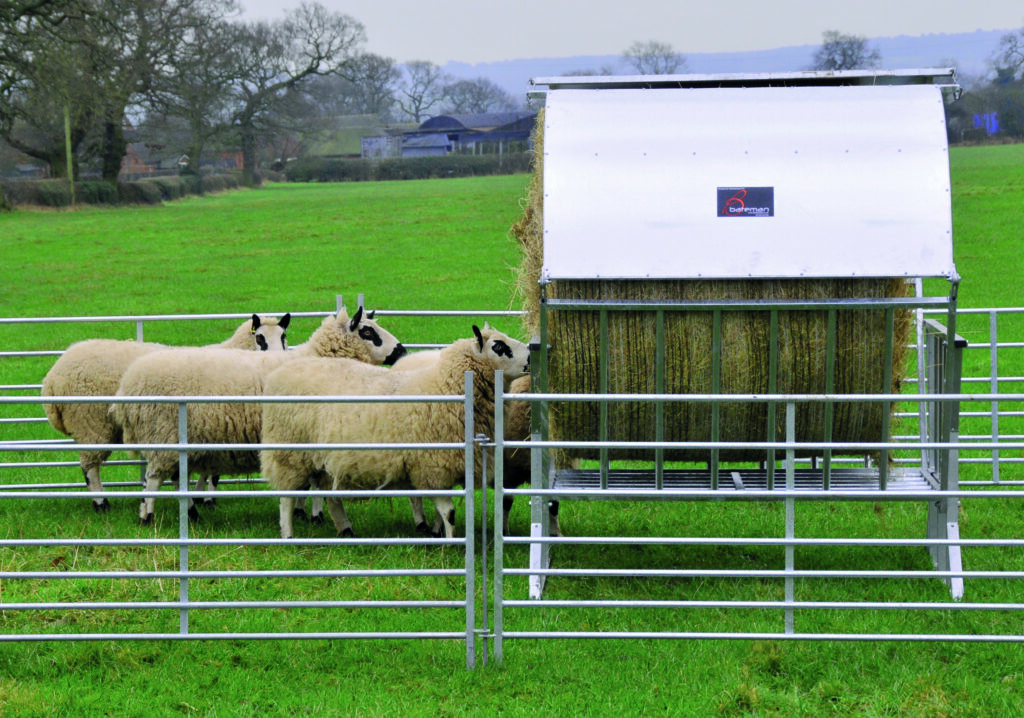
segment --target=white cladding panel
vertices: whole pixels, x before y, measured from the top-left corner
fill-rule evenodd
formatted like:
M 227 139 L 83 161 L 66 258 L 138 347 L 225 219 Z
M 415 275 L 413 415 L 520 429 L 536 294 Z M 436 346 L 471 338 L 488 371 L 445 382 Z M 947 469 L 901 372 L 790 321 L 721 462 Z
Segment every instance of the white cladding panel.
M 544 271 L 546 278 L 740 278 L 745 277 L 954 276 L 948 153 L 941 89 L 931 85 L 669 89 L 549 90 L 544 117 Z M 747 208 L 743 215 L 720 216 L 721 201 L 746 188 Z

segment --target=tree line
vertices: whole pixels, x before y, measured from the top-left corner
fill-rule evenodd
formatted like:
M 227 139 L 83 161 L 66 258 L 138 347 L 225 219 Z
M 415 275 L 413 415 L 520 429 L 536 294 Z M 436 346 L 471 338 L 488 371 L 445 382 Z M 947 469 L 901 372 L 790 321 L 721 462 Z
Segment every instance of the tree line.
M 516 104 L 508 94 L 488 79 L 455 80 L 431 62 L 411 62 L 401 66 L 392 59 L 365 52 L 366 30 L 356 19 L 307 1 L 273 21 L 241 21 L 235 0 L 0 0 L 0 140 L 14 149 L 47 164 L 53 177 L 77 176 L 82 166 L 98 166 L 101 179 L 115 183 L 128 148 L 127 127 L 147 131 L 147 135 L 173 141 L 189 159 L 185 171 L 196 171 L 207 147 L 236 147 L 242 154 L 243 184 L 252 185 L 257 162 L 257 149 L 283 136 L 315 136 L 319 117 L 370 113 L 385 119 L 419 122 L 433 112 L 483 112 L 514 109 Z
M 271 148 L 281 156 L 303 153 L 293 138 L 315 139 L 333 116 L 371 114 L 387 121 L 421 122 L 434 114 L 490 112 L 522 108 L 504 90 L 485 78 L 457 80 L 429 61 L 398 62 L 365 51 L 366 33 L 360 21 L 309 0 L 272 21 L 242 21 L 235 0 L 0 0 L 0 142 L 47 165 L 52 177 L 78 176 L 84 167 L 98 173 L 103 180 L 116 184 L 133 131 L 143 134 L 154 148 L 169 147 L 187 157 L 184 173 L 196 173 L 205 153 L 230 147 L 242 155 L 242 185 L 254 184 L 259 148 Z M 972 80 L 972 92 L 999 117 L 1003 134 L 1024 138 L 1024 29 L 1005 35 L 992 57 L 993 77 Z M 863 37 L 828 30 L 809 70 L 867 69 L 881 66 L 882 57 Z M 629 74 L 669 74 L 689 71 L 686 57 L 664 42 L 636 42 L 621 54 Z M 614 74 L 609 67 L 566 74 Z

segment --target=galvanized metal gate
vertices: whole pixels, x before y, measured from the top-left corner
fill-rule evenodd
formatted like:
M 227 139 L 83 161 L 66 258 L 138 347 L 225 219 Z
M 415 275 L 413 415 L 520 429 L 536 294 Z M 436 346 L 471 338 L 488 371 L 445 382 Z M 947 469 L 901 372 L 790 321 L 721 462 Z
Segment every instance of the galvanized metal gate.
M 959 529 L 959 408 L 963 341 L 957 334 L 957 273 L 953 263 L 949 176 L 943 95 L 957 92 L 951 69 L 900 72 L 797 73 L 745 76 L 542 78 L 533 82 L 544 91 L 543 260 L 536 359 L 531 394 L 511 397 L 531 404 L 535 430 L 529 442 L 498 442 L 498 450 L 534 448 L 531 488 L 497 488 L 503 496 L 530 496 L 533 509 L 530 537 L 503 537 L 496 552 L 496 654 L 508 637 L 754 637 L 879 639 L 879 635 L 818 628 L 827 610 L 940 607 L 933 603 L 810 599 L 803 585 L 831 579 L 921 577 L 922 571 L 800 569 L 797 559 L 805 546 L 893 544 L 903 539 L 853 537 L 838 526 L 830 537 L 801 537 L 796 506 L 834 502 L 919 502 L 927 505 L 922 538 L 905 539 L 928 550 L 935 568 L 926 575 L 942 579 L 956 607 L 965 592 Z M 784 507 L 781 535 L 725 536 L 683 531 L 666 536 L 559 536 L 552 531 L 547 502 L 777 502 Z M 781 318 L 799 313 L 823 315 L 827 383 L 837 355 L 836 322 L 856 311 L 884 316 L 876 340 L 885 353 L 876 383 L 864 394 L 838 393 L 828 382 L 821 393 L 779 394 Z M 777 631 L 637 630 L 508 630 L 505 607 L 522 614 L 569 606 L 582 610 L 597 607 L 644 609 L 777 609 L 783 620 Z M 658 283 L 649 300 L 601 295 L 608 283 L 800 280 L 864 277 L 914 279 L 917 297 L 847 299 L 823 293 L 821 299 L 674 298 Z M 780 546 L 785 554 L 780 568 L 613 569 L 585 564 L 569 547 L 579 546 Z M 782 582 L 781 600 L 599 600 L 573 595 L 570 583 L 613 576 L 698 580 L 741 578 Z M 769 368 L 768 392 L 749 394 L 722 391 L 723 323 L 730 312 L 767 315 L 770 330 L 761 351 Z M 664 327 L 678 313 L 701 314 L 712 328 L 704 350 L 711 363 L 711 389 L 704 393 L 666 393 L 666 345 L 696 339 L 671 335 Z M 655 386 L 654 394 L 616 393 L 610 325 L 622 314 L 643 315 L 656 334 L 654 355 L 628 368 Z M 599 367 L 596 391 L 551 385 L 550 369 L 561 348 L 549 331 L 569 313 L 581 315 L 580 326 L 599 327 L 582 362 Z M 837 409 L 866 401 L 901 409 L 917 426 L 915 441 L 892 442 L 888 417 L 878 438 L 843 442 L 833 440 Z M 895 316 L 914 315 L 918 391 L 912 395 L 892 392 Z M 653 404 L 651 440 L 628 444 L 613 438 L 608 406 L 630 402 Z M 711 417 L 709 434 L 694 441 L 666 441 L 668 407 L 678 402 L 704 406 Z M 719 416 L 737 402 L 767 405 L 767 421 L 746 439 L 725 439 Z M 569 422 L 552 437 L 553 411 L 577 403 L 597 404 L 600 420 L 586 429 Z M 802 406 L 824 405 L 824 427 L 816 437 L 797 437 L 795 416 Z M 504 546 L 529 546 L 528 566 L 504 564 Z M 702 463 L 669 464 L 664 457 L 694 451 L 708 456 Z M 528 579 L 528 598 L 504 594 L 506 580 Z M 650 457 L 638 467 L 614 461 L 647 451 Z M 545 582 L 558 578 L 559 598 L 548 598 Z M 902 635 L 907 640 L 933 639 L 937 631 Z M 558 566 L 562 554 L 570 554 L 573 566 Z M 931 297 L 935 289 L 938 278 L 949 290 Z M 583 281 L 598 289 L 583 296 Z
M 788 467 L 781 457 L 792 448 L 794 482 L 807 465 L 784 436 L 773 445 L 783 461 L 776 473 L 776 489 L 742 489 L 797 513 L 794 519 L 781 515 L 781 524 L 764 527 L 765 534 L 612 535 L 599 530 L 582 535 L 570 518 L 562 517 L 569 537 L 543 537 L 541 527 L 552 490 L 504 489 L 499 481 L 493 495 L 460 492 L 468 514 L 466 537 L 450 543 L 457 556 L 446 566 L 425 566 L 420 559 L 403 566 L 345 565 L 339 551 L 416 550 L 421 545 L 432 556 L 439 542 L 433 538 L 362 539 L 360 542 L 313 536 L 288 541 L 284 549 L 309 561 L 283 570 L 241 561 L 242 555 L 281 550 L 272 511 L 252 518 L 253 532 L 191 528 L 183 534 L 180 510 L 186 494 L 160 491 L 169 524 L 159 534 L 86 532 L 73 515 L 59 515 L 73 498 L 85 517 L 92 497 L 80 481 L 65 482 L 60 475 L 70 468 L 77 474 L 77 461 L 52 461 L 78 448 L 65 441 L 60 451 L 42 441 L 26 446 L 39 419 L 38 383 L 4 384 L 1 405 L 0 501 L 15 512 L 56 513 L 52 533 L 23 536 L 11 522 L 0 540 L 5 629 L 0 641 L 294 639 L 435 640 L 464 642 L 468 665 L 506 655 L 506 640 L 625 637 L 814 640 L 1021 640 L 1021 632 L 1002 623 L 973 633 L 960 633 L 963 621 L 940 620 L 935 631 L 874 634 L 815 631 L 813 615 L 843 610 L 860 614 L 906 612 L 938 616 L 1005 616 L 1009 623 L 1024 607 L 1013 595 L 1023 573 L 986 556 L 1001 551 L 1019 552 L 1024 543 L 1019 535 L 979 535 L 977 528 L 958 541 L 922 537 L 809 537 L 801 533 L 801 506 L 821 505 L 815 490 L 784 488 Z M 972 369 L 964 376 L 965 393 L 943 395 L 932 388 L 927 403 L 961 402 L 960 425 L 966 428 L 950 447 L 971 478 L 960 482 L 960 491 L 906 493 L 907 504 L 919 505 L 935 498 L 977 506 L 1005 500 L 1019 511 L 1019 467 L 1024 462 L 1024 378 L 999 372 L 1000 359 L 1020 353 L 1024 309 L 958 310 L 958 326 L 966 328 Z M 565 550 L 593 551 L 597 573 L 615 572 L 602 563 L 601 553 L 663 544 L 675 551 L 773 548 L 793 554 L 793 563 L 775 568 L 725 563 L 714 570 L 654 562 L 631 570 L 617 569 L 625 577 L 685 583 L 672 597 L 652 600 L 625 594 L 598 597 L 573 595 L 572 584 L 591 571 L 576 560 L 571 567 L 558 564 Z M 872 551 L 883 545 L 942 551 L 959 546 L 968 554 L 964 571 L 910 570 L 885 565 L 843 570 L 828 564 L 810 571 L 800 569 L 802 551 Z M 679 616 L 716 611 L 781 617 L 777 625 L 753 619 L 746 630 L 697 630 L 682 618 L 671 631 L 654 619 L 646 629 L 576 621 L 575 612 L 633 612 L 646 617 L 653 609 Z M 801 583 L 914 581 L 922 595 L 838 602 L 809 600 Z M 901 435 L 893 437 L 894 472 L 920 460 L 919 413 L 902 402 L 918 393 L 886 398 L 900 402 Z M 383 594 L 388 582 L 444 581 L 448 595 L 438 597 L 435 590 L 399 585 L 390 595 L 330 596 L 330 586 L 370 575 Z M 794 593 L 739 599 L 729 593 L 710 598 L 695 589 L 694 581 L 794 585 Z M 529 576 L 538 574 L 527 559 L 530 548 L 555 550 L 547 592 L 542 599 L 529 599 Z M 234 491 L 187 494 L 257 505 L 272 495 L 258 479 L 239 479 Z M 352 624 L 353 617 L 382 612 L 385 616 L 430 614 L 433 625 L 404 626 L 388 619 L 386 631 Z M 502 500 L 510 495 L 532 503 L 532 531 L 515 515 L 511 535 L 502 535 Z M 221 630 L 210 618 L 228 612 L 270 617 L 254 631 Z M 944 599 L 925 587 L 936 580 L 967 579 L 966 600 Z M 138 554 L 132 570 L 102 570 L 97 556 L 107 552 Z M 137 480 L 108 485 L 112 499 L 140 498 Z M 661 488 L 712 507 L 717 497 L 708 490 Z M 18 616 L 50 616 L 47 631 L 18 631 Z M 124 616 L 114 630 L 95 630 L 90 615 Z M 52 480 L 20 482 L 19 475 L 33 466 L 52 473 Z M 4 351 L 3 359 L 40 355 L 44 362 L 53 354 L 29 349 Z M 504 441 L 473 437 L 474 450 L 493 448 L 501 454 Z M 720 491 L 737 491 L 731 471 L 720 471 Z M 163 586 L 146 596 L 128 595 L 125 586 Z M 905 384 L 923 389 L 936 380 L 908 375 Z M 317 591 L 294 595 L 301 583 L 319 580 Z M 258 586 L 262 580 L 290 589 L 269 594 Z M 232 561 L 212 565 L 210 551 L 226 552 Z M 539 617 L 547 611 L 563 616 L 560 628 Z M 316 612 L 314 623 L 288 620 L 304 612 Z M 228 595 L 211 595 L 210 586 L 236 586 Z M 378 314 L 438 314 L 434 312 L 380 310 Z M 374 493 L 403 503 L 402 493 Z M 545 400 L 541 395 L 517 397 L 534 403 Z M 786 633 L 785 616 L 792 616 L 794 631 Z M 793 397 L 778 397 L 780 413 Z M 792 536 L 778 528 L 791 519 Z M 836 457 L 837 469 L 853 470 Z

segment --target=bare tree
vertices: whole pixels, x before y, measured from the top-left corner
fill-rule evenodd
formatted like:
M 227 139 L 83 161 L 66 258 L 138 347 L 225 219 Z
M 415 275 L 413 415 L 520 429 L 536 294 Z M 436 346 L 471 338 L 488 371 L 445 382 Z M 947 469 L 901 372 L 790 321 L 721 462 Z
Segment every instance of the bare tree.
M 365 53 L 356 57 L 352 71 L 352 81 L 358 114 L 375 114 L 385 118 L 389 118 L 396 101 L 396 88 L 401 79 L 402 74 L 395 60 L 370 53 Z
M 92 125 L 96 95 L 92 79 L 81 72 L 81 68 L 88 66 L 87 51 L 82 45 L 53 39 L 37 25 L 30 25 L 21 36 L 8 38 L 4 46 L 7 52 L 24 58 L 24 62 L 0 69 L 3 79 L 0 91 L 0 136 L 17 151 L 47 164 L 53 177 L 67 176 L 66 111 L 71 128 L 69 133 L 73 152 L 77 151 Z
M 155 81 L 150 94 L 154 117 L 149 118 L 151 123 L 157 124 L 162 116 L 165 120 L 161 126 L 173 126 L 175 117 L 184 122 L 188 130 L 187 150 L 188 162 L 187 171 L 198 174 L 206 144 L 224 135 L 230 126 L 229 96 L 238 74 L 237 58 L 233 44 L 234 35 L 230 25 L 222 21 L 214 21 L 207 25 L 195 28 L 185 39 L 179 50 L 172 59 L 172 66 Z
M 318 3 L 302 3 L 298 8 L 290 12 L 283 21 L 249 23 L 238 26 L 237 46 L 240 54 L 240 78 L 234 90 L 233 128 L 239 139 L 243 161 L 243 185 L 252 186 L 255 180 L 258 141 L 261 133 L 271 130 L 265 124 L 289 93 L 311 77 L 334 73 L 352 79 L 357 51 L 365 40 L 364 27 L 358 22 L 345 14 L 331 13 Z
M 606 66 L 602 66 L 599 68 L 593 69 L 589 68 L 581 69 L 577 69 L 561 73 L 563 76 L 570 77 L 610 76 L 614 74 L 613 68 Z
M 61 35 L 74 35 L 80 28 L 67 29 L 69 17 L 79 18 L 78 6 L 67 0 L 0 0 L 0 137 L 20 152 L 49 164 L 54 175 L 63 176 L 66 166 L 65 111 L 74 111 L 71 141 L 77 147 L 83 140 L 89 112 L 95 98 L 86 99 L 88 79 L 76 69 L 82 65 L 82 48 Z
M 336 118 L 351 115 L 374 115 L 385 121 L 392 119 L 394 109 L 396 86 L 402 74 L 394 61 L 374 54 L 366 53 L 355 58 L 349 77 L 337 75 L 315 76 L 310 78 L 302 89 L 303 98 L 296 98 L 309 116 L 323 121 L 315 131 L 326 130 L 337 127 Z
M 877 68 L 881 63 L 881 55 L 877 48 L 869 47 L 866 37 L 849 34 L 844 34 L 834 30 L 823 32 L 823 43 L 814 54 L 810 70 L 834 71 Z
M 413 121 L 419 123 L 426 119 L 430 110 L 441 103 L 444 97 L 444 88 L 452 82 L 452 78 L 445 74 L 438 65 L 427 61 L 413 61 L 404 64 L 405 77 L 397 93 L 397 104 L 401 111 Z
M 1024 28 L 1002 36 L 990 63 L 996 71 L 1001 69 L 1011 71 L 1015 78 L 1024 79 Z
M 444 92 L 444 105 L 446 113 L 481 113 L 513 110 L 517 105 L 510 95 L 490 80 L 481 77 L 474 80 L 458 80 L 446 86 Z
M 132 106 L 143 101 L 162 72 L 173 65 L 173 60 L 182 43 L 192 33 L 233 8 L 233 0 L 164 0 L 160 2 L 149 0 L 88 0 L 93 11 L 89 15 L 92 32 L 83 40 L 102 62 L 90 70 L 100 87 L 102 101 L 98 110 L 102 126 L 99 150 L 103 180 L 113 182 L 117 180 L 128 145 L 125 133 L 125 118 Z
M 636 42 L 624 51 L 623 58 L 627 65 L 638 74 L 645 75 L 654 75 L 673 74 L 687 71 L 687 60 L 685 55 L 675 52 L 671 45 L 653 40 L 644 42 Z

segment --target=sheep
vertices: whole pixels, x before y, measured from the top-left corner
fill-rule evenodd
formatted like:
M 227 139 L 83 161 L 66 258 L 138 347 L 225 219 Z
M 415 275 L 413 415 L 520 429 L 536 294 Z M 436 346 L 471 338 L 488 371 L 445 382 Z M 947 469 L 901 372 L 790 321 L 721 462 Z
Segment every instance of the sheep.
M 423 350 L 415 352 L 409 352 L 404 355 L 393 365 L 393 369 L 409 370 L 426 366 L 436 361 L 440 354 L 440 350 Z M 410 499 L 418 530 L 422 533 L 430 533 L 424 517 L 422 500 L 414 497 Z M 310 512 L 308 519 L 312 524 L 323 524 L 322 505 L 322 497 L 318 496 L 312 499 Z M 305 511 L 303 507 L 304 501 L 300 501 L 296 506 L 294 512 L 296 516 L 306 517 Z
M 344 357 L 372 364 L 391 364 L 407 351 L 397 339 L 374 322 L 361 306 L 350 320 L 344 307 L 334 316 L 328 316 L 305 344 L 286 353 L 256 354 L 227 349 L 198 349 L 155 352 L 140 358 L 126 372 L 117 390 L 118 396 L 209 395 L 258 396 L 262 394 L 265 379 L 275 368 L 311 357 Z M 259 403 L 201 403 L 187 406 L 188 441 L 192 443 L 259 443 L 261 435 L 261 408 Z M 111 409 L 123 427 L 125 443 L 178 443 L 177 407 L 171 404 L 115 403 Z M 189 451 L 188 461 L 191 472 L 211 474 L 248 474 L 259 470 L 258 452 L 254 451 Z M 145 479 L 146 491 L 155 491 L 176 473 L 178 462 L 177 452 L 151 449 L 142 452 L 148 463 Z M 140 506 L 140 522 L 146 526 L 153 521 L 154 498 L 146 498 Z
M 111 339 L 90 339 L 72 344 L 54 364 L 43 379 L 41 396 L 111 396 L 116 393 L 120 380 L 131 363 L 145 354 L 173 348 L 163 344 Z M 53 428 L 80 443 L 115 444 L 122 441 L 122 430 L 110 414 L 106 404 L 55 404 L 43 404 L 47 419 Z M 291 319 L 289 312 L 279 320 L 271 318 L 262 319 L 256 314 L 241 324 L 230 338 L 216 346 L 246 350 L 281 351 L 287 348 L 286 331 Z M 112 451 L 81 451 L 78 457 L 89 491 L 102 491 L 100 468 Z M 109 510 L 109 500 L 93 498 L 93 509 L 100 514 Z
M 514 488 L 531 482 L 531 455 L 527 448 L 505 450 L 503 488 Z M 530 402 L 517 401 L 506 403 L 504 438 L 508 441 L 527 441 L 531 435 Z M 428 366 L 439 359 L 440 350 L 425 350 L 408 354 L 395 364 L 394 369 L 406 370 Z M 428 533 L 430 529 L 426 523 L 422 499 L 418 497 L 409 497 L 417 532 Z M 551 500 L 548 504 L 551 536 L 561 536 L 558 520 L 559 503 Z M 532 378 L 524 376 L 516 379 L 509 385 L 509 393 L 529 393 Z M 505 496 L 503 502 L 503 535 L 510 535 L 509 516 L 514 499 L 510 496 Z M 489 477 L 493 483 L 493 475 Z
M 473 371 L 475 433 L 493 434 L 493 409 L 495 370 L 504 370 L 507 382 L 529 371 L 529 353 L 526 345 L 486 326 L 483 331 L 473 325 L 473 337 L 458 340 L 441 351 L 437 361 L 417 370 L 383 369 L 346 363 L 307 359 L 284 366 L 269 376 L 264 392 L 269 395 L 447 395 L 463 393 L 465 371 Z M 463 404 L 428 402 L 402 403 L 356 403 L 264 404 L 263 442 L 270 443 L 461 442 L 465 434 Z M 265 450 L 260 451 L 262 473 L 270 485 L 278 490 L 321 489 L 378 489 L 382 488 L 449 489 L 464 477 L 464 455 L 449 449 L 390 450 Z M 445 537 L 454 538 L 454 505 L 449 497 L 437 497 L 434 503 Z M 354 535 L 341 501 L 330 496 L 326 504 L 340 536 Z M 293 497 L 280 498 L 280 525 L 282 538 L 292 538 Z
M 514 488 L 531 482 L 531 458 L 529 448 L 505 449 L 503 484 L 504 488 Z M 530 402 L 516 401 L 506 403 L 504 439 L 508 441 L 528 441 L 531 435 Z M 394 369 L 406 370 L 428 366 L 440 357 L 439 351 L 427 350 L 408 354 L 395 364 Z M 417 532 L 429 534 L 430 528 L 426 522 L 422 498 L 410 496 L 410 503 Z M 548 503 L 551 536 L 561 536 L 558 515 L 559 504 L 556 499 Z M 530 392 L 531 376 L 522 376 L 512 381 L 509 387 L 509 393 L 526 393 Z M 505 496 L 503 500 L 503 535 L 510 535 L 509 515 L 514 501 L 513 496 Z M 493 484 L 493 474 L 487 478 Z

